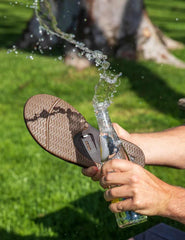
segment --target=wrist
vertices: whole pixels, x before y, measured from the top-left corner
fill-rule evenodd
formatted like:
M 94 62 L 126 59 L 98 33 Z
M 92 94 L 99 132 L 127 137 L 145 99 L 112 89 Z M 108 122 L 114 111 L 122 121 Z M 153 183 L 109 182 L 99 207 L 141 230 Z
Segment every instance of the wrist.
M 163 216 L 164 217 L 170 218 L 174 220 L 178 221 L 184 224 L 185 224 L 185 213 L 184 209 L 185 203 L 185 189 L 180 187 L 172 186 L 170 186 L 169 193 L 169 198 L 167 202 L 166 207 L 163 212 L 163 209 L 159 215 Z
M 139 146 L 140 144 L 140 134 L 136 133 L 130 133 L 130 141 L 135 144 Z
M 156 139 L 153 134 L 137 133 L 132 133 L 130 137 L 132 143 L 133 143 L 139 147 L 143 152 L 145 156 L 145 163 L 148 164 L 157 165 L 158 161 L 160 162 L 161 156 L 160 152 L 158 148 L 158 145 L 156 145 Z
M 143 152 L 145 156 L 145 161 L 148 161 L 149 157 L 149 154 L 148 153 L 150 148 L 147 148 L 146 146 L 147 140 L 145 138 L 144 134 L 140 133 L 131 133 L 130 135 L 130 139 L 129 141 L 138 146 Z M 147 162 L 146 163 L 147 165 Z

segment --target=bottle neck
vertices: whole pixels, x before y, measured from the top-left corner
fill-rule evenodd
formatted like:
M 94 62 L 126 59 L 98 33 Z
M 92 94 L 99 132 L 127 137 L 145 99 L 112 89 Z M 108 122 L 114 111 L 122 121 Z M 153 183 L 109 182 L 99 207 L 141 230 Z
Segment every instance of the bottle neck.
M 107 108 L 98 108 L 95 114 L 96 114 L 96 116 L 98 124 L 99 129 L 101 133 L 106 133 L 111 132 L 112 128 L 112 124 L 109 116 Z
M 121 142 L 114 129 L 111 122 L 108 112 L 107 107 L 102 105 L 98 105 L 95 110 L 95 114 L 97 119 L 98 124 L 100 133 L 100 142 L 101 156 L 102 162 L 109 160 L 111 156 L 112 157 L 115 156 L 119 150 L 121 145 Z
M 95 111 L 95 113 L 99 129 L 100 133 L 100 135 L 107 135 L 113 139 L 113 141 L 119 141 L 119 139 L 112 125 L 111 119 L 110 119 L 107 107 L 106 106 L 98 105 Z

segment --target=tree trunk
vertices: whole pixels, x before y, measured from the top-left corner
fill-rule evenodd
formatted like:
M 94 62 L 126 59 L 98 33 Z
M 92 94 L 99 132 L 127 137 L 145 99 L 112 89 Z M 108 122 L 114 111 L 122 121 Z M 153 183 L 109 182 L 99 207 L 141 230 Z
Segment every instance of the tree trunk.
M 169 49 L 183 48 L 183 45 L 164 36 L 161 31 L 154 26 L 150 20 L 145 10 L 143 0 L 83 0 L 79 1 L 73 0 L 47 0 L 52 4 L 53 13 L 57 20 L 59 28 L 66 32 L 75 33 L 76 39 L 85 43 L 87 47 L 93 50 L 98 49 L 105 53 L 105 54 L 121 58 L 134 59 L 141 59 L 152 60 L 161 63 L 170 64 L 184 69 L 185 64 L 173 56 L 168 50 Z M 18 46 L 23 48 L 33 45 L 37 48 L 46 48 L 60 42 L 60 40 L 55 37 L 54 39 L 50 40 L 46 33 L 44 36 L 45 41 L 38 40 L 44 38 L 39 35 L 39 28 L 34 15 L 34 17 L 29 22 L 27 29 L 24 33 L 22 38 L 19 42 Z M 75 46 L 71 46 L 66 49 L 66 63 L 77 67 L 81 69 L 87 66 L 89 63 L 88 61 L 78 57 L 71 49 Z M 29 37 L 34 34 L 34 37 Z

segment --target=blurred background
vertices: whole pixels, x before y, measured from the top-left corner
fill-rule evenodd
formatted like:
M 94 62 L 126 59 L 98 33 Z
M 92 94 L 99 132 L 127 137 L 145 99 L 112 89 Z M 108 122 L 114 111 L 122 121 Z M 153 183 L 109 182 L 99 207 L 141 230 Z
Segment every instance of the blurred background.
M 24 105 L 28 98 L 36 94 L 45 93 L 59 97 L 68 102 L 84 115 L 88 122 L 97 127 L 92 104 L 92 100 L 94 93 L 94 88 L 99 79 L 99 72 L 93 64 L 88 64 L 82 69 L 77 69 L 79 65 L 67 61 L 66 57 L 72 48 L 63 41 L 56 41 L 51 47 L 48 43 L 40 48 L 36 44 L 37 33 L 32 32 L 39 26 L 30 27 L 29 22 L 35 17 L 32 1 L 16 1 L 0 0 L 0 7 L 0 137 L 0 240 L 23 240 L 94 239 L 126 239 L 144 231 L 150 227 L 162 222 L 185 231 L 185 227 L 180 223 L 160 217 L 149 217 L 147 222 L 124 230 L 118 229 L 113 214 L 108 210 L 108 206 L 103 197 L 103 191 L 98 184 L 83 176 L 80 168 L 60 160 L 46 152 L 36 144 L 26 129 L 23 117 L 23 111 Z M 177 103 L 180 98 L 185 97 L 185 70 L 182 66 L 178 68 L 176 63 L 165 64 L 138 57 L 132 44 L 131 52 L 126 51 L 120 39 L 116 39 L 117 43 L 113 43 L 105 38 L 105 48 L 101 50 L 108 54 L 114 74 L 122 71 L 121 84 L 112 104 L 109 109 L 111 119 L 130 132 L 147 132 L 158 131 L 184 124 L 185 118 L 185 112 L 179 109 Z M 151 21 L 168 37 L 185 44 L 185 2 L 181 0 L 174 1 L 170 0 L 145 0 L 145 8 Z M 185 187 L 184 170 L 171 169 L 166 167 L 157 167 L 147 166 L 146 168 L 161 179 L 171 184 Z M 72 27 L 74 33 L 92 49 L 96 49 L 101 46 L 98 41 L 94 44 L 88 40 L 95 39 L 98 34 L 96 30 L 93 35 L 78 35 L 80 29 Z M 178 50 L 169 50 L 170 54 L 185 62 L 185 48 L 181 46 Z M 25 40 L 26 32 L 30 36 L 27 46 L 21 45 Z M 84 21 L 90 23 L 90 19 L 86 11 Z M 153 45 L 151 50 L 155 51 L 158 45 Z M 148 38 L 148 32 L 144 30 L 144 36 Z M 81 27 L 82 34 L 86 26 Z M 130 41 L 127 35 L 127 43 Z M 70 28 L 66 28 L 70 33 Z

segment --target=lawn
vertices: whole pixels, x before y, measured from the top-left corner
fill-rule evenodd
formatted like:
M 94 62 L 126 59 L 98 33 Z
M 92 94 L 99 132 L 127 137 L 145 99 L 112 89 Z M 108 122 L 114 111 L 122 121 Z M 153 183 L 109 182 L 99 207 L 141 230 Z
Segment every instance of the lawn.
M 185 227 L 181 224 L 171 220 L 159 217 L 150 217 L 146 223 L 124 230 L 117 228 L 113 214 L 108 209 L 108 204 L 104 201 L 103 192 L 98 183 L 93 182 L 81 174 L 81 169 L 56 158 L 43 150 L 32 139 L 25 126 L 23 118 L 23 105 L 30 96 L 41 93 L 51 94 L 62 98 L 67 101 L 80 111 L 93 126 L 97 127 L 92 105 L 92 100 L 94 92 L 94 87 L 98 80 L 98 73 L 96 68 L 92 67 L 81 72 L 77 72 L 74 68 L 66 66 L 63 61 L 59 61 L 57 57 L 61 55 L 60 51 L 53 55 L 44 55 L 34 54 L 30 51 L 21 51 L 9 53 L 8 49 L 19 39 L 28 20 L 32 14 L 32 10 L 21 4 L 16 4 L 7 0 L 1 0 L 0 5 L 0 93 L 0 199 L 0 240 L 60 240 L 87 239 L 91 240 L 98 239 L 126 239 L 139 233 L 158 223 L 163 222 L 185 231 Z M 119 90 L 109 111 L 112 121 L 117 122 L 131 132 L 139 132 L 158 131 L 183 124 L 185 120 L 185 112 L 180 111 L 177 106 L 177 100 L 185 95 L 185 69 L 177 69 L 173 67 L 143 61 L 137 62 L 130 62 L 122 60 L 111 60 L 115 70 L 123 73 Z M 164 1 L 146 0 L 147 9 L 155 24 L 159 26 L 168 36 L 185 43 L 185 17 L 183 11 L 185 11 L 185 2 L 181 0 L 176 1 L 170 0 Z M 148 166 L 147 169 L 163 180 L 171 184 L 185 187 L 184 170 Z M 185 49 L 174 51 L 175 55 L 185 61 Z

